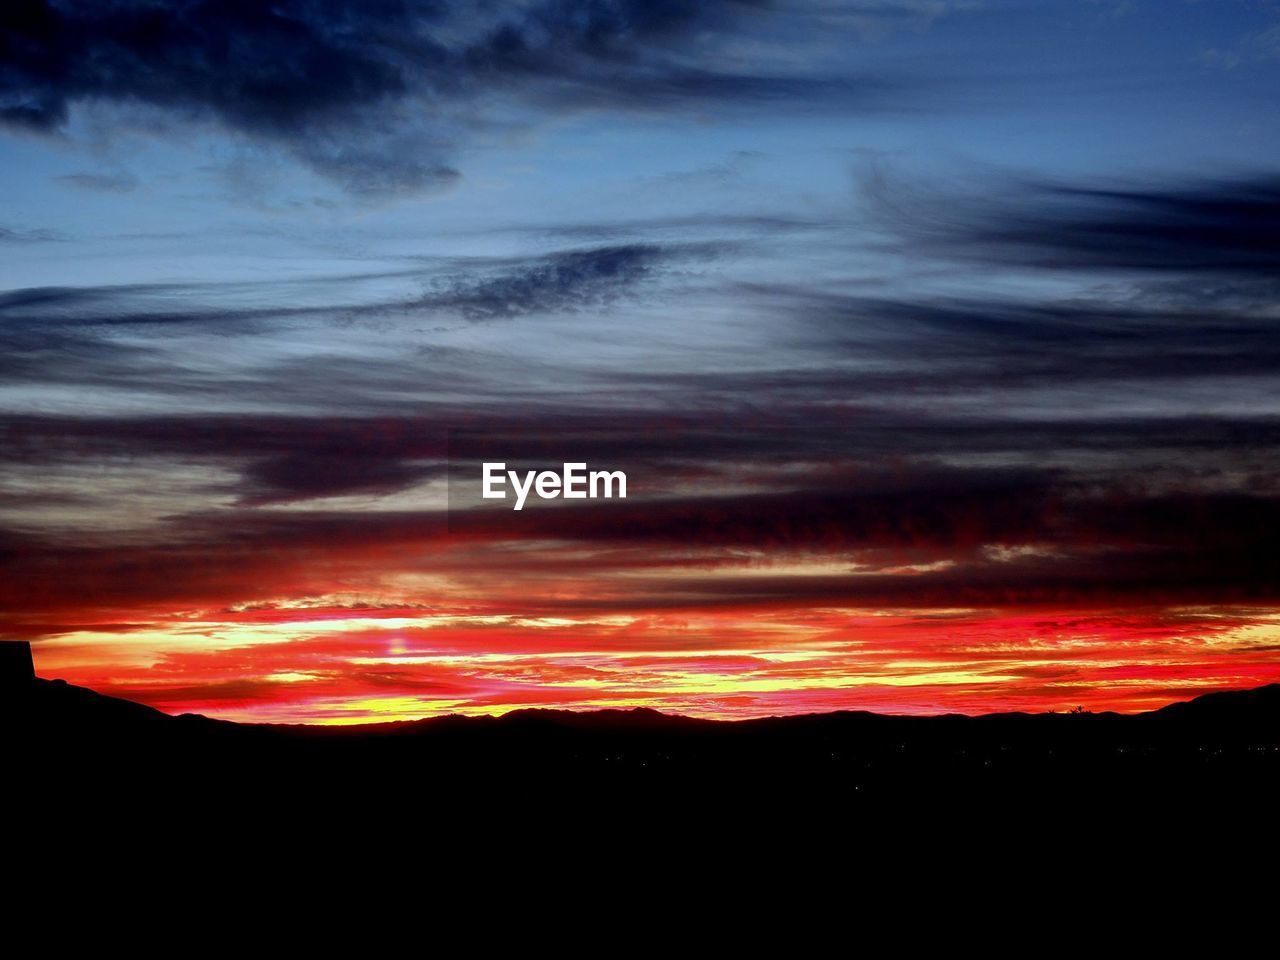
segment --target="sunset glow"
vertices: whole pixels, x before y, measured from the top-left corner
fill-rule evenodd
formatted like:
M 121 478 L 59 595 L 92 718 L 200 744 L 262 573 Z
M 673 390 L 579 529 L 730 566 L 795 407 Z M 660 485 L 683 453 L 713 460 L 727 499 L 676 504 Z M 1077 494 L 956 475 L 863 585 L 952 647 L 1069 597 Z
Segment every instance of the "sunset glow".
M 1280 681 L 1280 615 L 1178 608 L 1129 614 L 1052 610 L 872 610 L 829 607 L 796 610 L 632 613 L 601 616 L 533 617 L 499 613 L 491 601 L 473 604 L 488 611 L 447 614 L 389 607 L 376 610 L 321 605 L 322 597 L 305 604 L 262 603 L 247 611 L 202 611 L 110 632 L 88 629 L 48 638 L 37 646 L 41 672 L 173 712 L 195 712 L 238 721 L 340 724 L 409 719 L 440 714 L 496 714 L 523 707 L 588 709 L 643 706 L 695 716 L 729 718 L 847 709 L 916 713 L 1064 710 L 1075 706 L 1133 712 L 1207 692 Z

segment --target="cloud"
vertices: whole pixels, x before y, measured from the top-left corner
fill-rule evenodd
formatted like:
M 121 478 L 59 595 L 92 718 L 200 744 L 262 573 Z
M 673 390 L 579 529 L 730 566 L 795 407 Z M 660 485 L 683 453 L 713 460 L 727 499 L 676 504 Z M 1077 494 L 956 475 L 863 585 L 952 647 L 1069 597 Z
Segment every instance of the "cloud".
M 929 360 L 929 367 L 914 369 L 909 375 L 915 387 L 938 390 L 1041 386 L 1108 381 L 1166 380 L 1171 378 L 1263 376 L 1280 368 L 1280 332 L 1266 311 L 1187 303 L 1145 304 L 1136 300 L 1079 297 L 1061 301 L 945 296 L 920 300 L 806 295 L 803 291 L 773 291 L 768 296 L 796 300 L 795 310 L 819 328 L 818 337 L 829 347 L 862 354 L 872 353 L 905 364 Z M 897 372 L 881 377 L 880 389 L 887 388 Z M 878 378 L 865 377 L 867 388 Z
M 678 257 L 687 258 L 700 252 L 692 248 L 666 248 L 652 244 L 629 244 L 560 252 L 520 263 L 514 269 L 478 279 L 463 277 L 447 278 L 420 300 L 421 305 L 453 310 L 470 320 L 490 320 L 546 312 L 558 312 L 605 305 L 634 285 L 654 277 L 661 266 Z
M 60 235 L 52 231 L 44 229 L 19 229 L 0 226 L 0 243 L 8 243 L 19 244 L 52 242 L 62 239 Z
M 771 498 L 707 498 L 661 506 L 617 503 L 535 511 L 517 524 L 507 515 L 444 524 L 443 515 L 426 512 L 276 512 L 220 511 L 182 517 L 163 540 L 75 546 L 36 540 L 6 551 L 1 592 L 9 623 L 55 623 L 72 612 L 90 622 L 127 614 L 134 620 L 176 609 L 207 609 L 254 598 L 323 595 L 353 584 L 391 583 L 405 577 L 450 583 L 449 604 L 474 613 L 518 610 L 527 617 L 589 611 L 617 614 L 659 609 L 693 611 L 730 607 L 987 608 L 1132 609 L 1133 605 L 1276 604 L 1279 572 L 1266 533 L 1280 518 L 1280 504 L 1275 497 L 1214 496 L 1049 498 L 1018 489 L 943 486 L 889 495 L 865 495 L 809 489 Z M 988 543 L 1035 544 L 1011 562 L 976 548 Z M 811 572 L 794 573 L 784 568 L 787 557 L 823 558 Z M 567 589 L 587 579 L 591 589 Z
M 0 293 L 0 315 L 10 326 L 37 325 L 42 329 L 75 327 L 148 326 L 191 324 L 240 329 L 272 319 L 379 316 L 398 311 L 449 313 L 470 320 L 487 320 L 604 306 L 641 282 L 658 280 L 671 267 L 714 257 L 725 247 L 712 243 L 633 243 L 571 248 L 523 257 L 448 259 L 429 259 L 409 268 L 295 282 L 121 284 L 90 287 L 52 287 L 20 288 Z M 339 283 L 353 287 L 361 281 L 384 279 L 419 280 L 425 292 L 391 298 L 328 302 L 320 306 L 299 306 L 288 301 L 309 284 L 318 292 Z M 246 306 L 245 293 L 254 294 Z
M 425 376 L 439 390 L 516 371 L 499 369 L 500 359 L 489 358 L 483 371 L 477 358 L 438 346 L 426 351 L 410 345 L 398 357 L 325 351 L 328 334 L 310 338 L 301 358 L 283 358 L 251 343 L 296 335 L 299 329 L 330 330 L 356 323 L 413 327 L 423 319 L 466 324 L 595 311 L 599 322 L 606 322 L 610 308 L 648 288 L 657 289 L 682 266 L 718 256 L 721 245 L 636 243 L 571 248 L 523 257 L 426 260 L 404 268 L 305 281 L 229 283 L 181 283 L 29 288 L 0 292 L 0 372 L 16 384 L 146 393 L 153 401 L 212 394 L 236 402 L 287 401 L 309 406 L 351 403 L 403 406 L 404 398 L 423 388 Z M 238 352 L 232 357 L 215 346 L 227 337 L 237 338 Z M 400 292 L 387 296 L 380 281 L 395 281 Z M 335 285 L 348 292 L 346 301 L 331 296 Z M 371 296 L 359 285 L 368 283 L 382 295 Z M 233 365 L 234 376 L 222 376 Z
M 86 6 L 57 0 L 20 0 L 0 12 L 0 124 L 41 132 L 66 131 L 73 107 L 97 103 L 147 107 L 179 120 L 209 120 L 251 139 L 284 150 L 357 196 L 372 197 L 418 193 L 448 186 L 460 176 L 452 161 L 457 146 L 488 124 L 480 103 L 504 102 L 555 113 L 586 108 L 647 110 L 786 102 L 806 105 L 828 97 L 873 108 L 896 92 L 884 78 L 853 78 L 784 71 L 722 55 L 740 35 L 768 35 L 769 5 L 742 0 L 702 0 L 678 3 L 647 0 L 540 0 L 504 5 L 412 0 L 254 3 L 190 0 L 169 4 L 124 0 Z M 816 16 L 807 30 L 832 29 Z
M 888 240 L 876 249 L 891 252 L 932 273 L 930 293 L 874 295 L 846 289 L 758 282 L 744 285 L 744 295 L 764 312 L 807 318 L 791 328 L 794 346 L 827 351 L 827 383 L 836 389 L 835 357 L 874 357 L 890 365 L 879 372 L 879 387 L 967 397 L 1010 390 L 1073 410 L 1089 399 L 1078 392 L 1100 386 L 1146 393 L 1142 402 L 1170 411 L 1180 405 L 1170 382 L 1213 384 L 1213 402 L 1247 406 L 1280 367 L 1280 332 L 1273 315 L 1280 288 L 1280 176 L 1258 174 L 1210 180 L 1167 180 L 1108 185 L 1029 181 L 966 191 L 873 178 L 867 192 L 872 221 Z M 843 378 L 847 389 L 871 388 L 878 378 L 861 364 Z M 972 265 L 982 266 L 982 284 L 973 284 Z
M 1273 60 L 1280 58 L 1280 23 L 1273 23 L 1269 26 L 1246 36 L 1234 44 L 1206 48 L 1198 54 L 1197 59 L 1204 67 L 1226 70 L 1234 70 L 1244 65 Z M 1274 17 L 1275 12 L 1272 8 L 1267 11 Z
M 1159 275 L 1273 277 L 1280 266 L 1280 250 L 1274 240 L 1280 230 L 1280 176 L 1270 173 L 1224 179 L 1112 187 L 1029 181 L 1002 193 L 977 197 L 953 196 L 877 183 L 872 194 L 886 229 L 931 254 L 1015 266 L 1099 272 L 1136 271 Z
M 80 528 L 73 545 L 62 532 L 11 532 L 5 568 L 14 610 L 36 623 L 55 622 L 60 609 L 80 609 L 95 622 L 109 619 L 106 608 L 196 607 L 266 596 L 293 596 L 406 575 L 450 578 L 476 604 L 499 609 L 518 591 L 520 607 L 545 613 L 825 603 L 927 607 L 1055 604 L 1062 608 L 1159 604 L 1276 602 L 1278 577 L 1267 533 L 1280 523 L 1280 489 L 1263 475 L 1279 444 L 1275 420 L 1167 423 L 1152 429 L 1138 421 L 982 423 L 885 411 L 879 416 L 808 407 L 771 420 L 687 414 L 682 421 L 648 412 L 570 417 L 514 410 L 476 415 L 483 436 L 501 435 L 513 458 L 556 458 L 584 448 L 631 472 L 634 494 L 629 500 L 542 507 L 515 517 L 508 511 L 368 509 L 270 509 L 338 495 L 385 495 L 442 475 L 454 410 L 429 418 L 202 417 L 92 418 L 9 417 L 0 426 L 0 449 L 13 470 L 37 471 L 48 488 L 73 465 L 129 464 L 167 477 L 180 462 L 202 486 L 185 495 L 186 511 L 129 536 Z M 83 498 L 111 497 L 111 486 L 95 494 L 101 470 L 88 468 L 75 488 Z M 769 570 L 792 557 L 820 564 L 802 575 Z M 591 584 L 590 598 L 548 586 L 566 579 Z M 1140 478 L 1131 472 L 1136 447 L 1151 466 Z M 227 477 L 222 491 L 236 498 L 211 497 L 211 477 Z M 1258 463 L 1251 477 L 1243 453 Z
M 136 190 L 138 186 L 137 178 L 129 174 L 120 173 L 110 174 L 77 173 L 57 176 L 53 178 L 56 182 L 84 190 L 108 193 L 130 193 Z

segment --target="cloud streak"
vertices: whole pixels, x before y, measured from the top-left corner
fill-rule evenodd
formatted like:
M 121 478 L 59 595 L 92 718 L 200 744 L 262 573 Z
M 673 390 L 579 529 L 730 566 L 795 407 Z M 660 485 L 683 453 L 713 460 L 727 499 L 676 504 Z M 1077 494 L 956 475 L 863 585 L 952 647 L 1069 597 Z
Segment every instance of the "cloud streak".
M 971 198 L 932 195 L 927 191 L 897 196 L 894 186 L 878 185 L 878 206 L 885 225 L 909 242 L 923 244 L 933 252 L 1005 265 L 1067 270 L 1144 272 L 1155 275 L 1215 275 L 1242 277 L 1273 276 L 1278 264 L 1275 236 L 1280 228 L 1280 177 L 1266 173 L 1224 179 L 1159 183 L 1148 186 L 1087 186 L 1029 180 L 1002 195 Z

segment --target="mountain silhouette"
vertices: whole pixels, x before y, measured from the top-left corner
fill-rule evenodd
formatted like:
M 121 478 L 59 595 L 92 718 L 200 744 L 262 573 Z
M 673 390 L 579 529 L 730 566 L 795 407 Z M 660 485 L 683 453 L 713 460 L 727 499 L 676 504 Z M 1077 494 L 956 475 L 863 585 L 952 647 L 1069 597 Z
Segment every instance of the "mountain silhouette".
M 929 798 L 1014 806 L 1064 802 L 1089 810 L 1127 801 L 1209 800 L 1266 802 L 1280 798 L 1280 685 L 1206 695 L 1136 716 L 1106 713 L 895 716 L 856 711 L 731 721 L 688 718 L 644 708 L 587 712 L 523 708 L 498 717 L 447 717 L 348 727 L 240 724 L 193 715 L 175 716 L 55 680 L 9 677 L 0 707 L 0 735 L 8 770 L 46 803 L 63 802 L 89 785 L 114 784 L 112 796 L 132 809 L 154 808 L 156 797 L 181 795 L 187 804 L 241 803 L 246 795 L 272 802 L 284 796 L 303 810 L 320 798 L 362 809 L 408 796 L 435 809 L 462 809 L 508 796 L 525 807 L 630 811 L 649 816 L 672 807 L 673 797 L 698 809 L 780 809 L 779 804 L 841 811 Z

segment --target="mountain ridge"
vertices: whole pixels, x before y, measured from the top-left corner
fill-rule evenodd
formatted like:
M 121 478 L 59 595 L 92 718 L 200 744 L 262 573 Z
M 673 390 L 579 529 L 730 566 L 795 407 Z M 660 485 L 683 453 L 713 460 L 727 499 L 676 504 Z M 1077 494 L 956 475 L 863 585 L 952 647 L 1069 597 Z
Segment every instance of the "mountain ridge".
M 151 810 L 168 798 L 222 818 L 227 810 L 252 811 L 259 799 L 286 803 L 282 810 L 360 810 L 372 818 L 412 797 L 415 804 L 454 816 L 505 804 L 592 816 L 609 811 L 647 818 L 691 804 L 698 810 L 768 810 L 770 805 L 836 814 L 868 803 L 898 805 L 943 797 L 955 804 L 1023 803 L 1096 808 L 1121 798 L 1142 804 L 1226 800 L 1233 804 L 1280 801 L 1280 685 L 1219 692 L 1140 714 L 1070 713 L 905 716 L 852 711 L 734 720 L 690 718 L 645 708 L 580 711 L 528 708 L 497 716 L 444 716 L 413 721 L 350 726 L 242 724 L 191 714 L 172 716 L 142 705 L 52 680 L 32 679 L 19 695 L 0 699 L 0 753 L 14 782 L 26 785 L 29 804 L 68 805 L 89 788 L 97 798 L 110 789 L 112 809 Z
M 1233 715 L 1273 710 L 1280 716 L 1280 682 L 1256 687 L 1214 691 L 1145 711 L 1129 714 L 1112 711 L 1056 712 L 1007 711 L 978 714 L 953 712 L 934 714 L 899 714 L 862 710 L 839 710 L 740 718 L 703 718 L 642 707 L 577 710 L 537 707 L 520 708 L 503 713 L 470 715 L 455 713 L 397 721 L 378 721 L 345 725 L 255 722 L 247 723 L 211 717 L 197 713 L 169 714 L 152 706 L 71 684 L 64 680 L 33 677 L 30 687 L 38 700 L 63 700 L 62 705 L 155 720 L 210 724 L 239 729 L 371 734 L 396 732 L 459 724 L 491 723 L 504 724 L 547 723 L 571 726 L 610 726 L 729 727 L 781 723 L 869 719 L 898 722 L 963 721 L 988 723 L 1002 720 L 1060 718 L 1104 720 L 1114 718 L 1131 721 L 1155 717 L 1193 717 L 1214 710 Z

